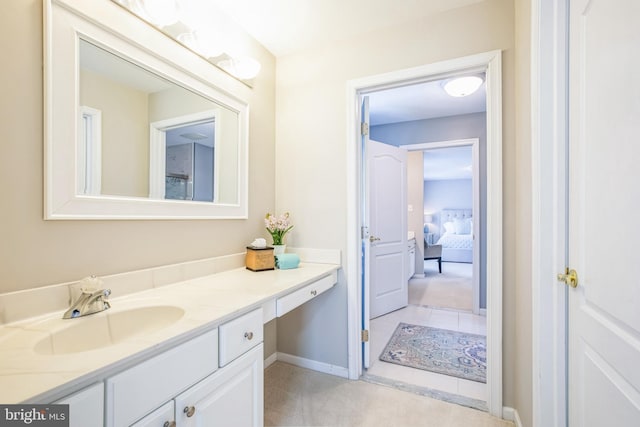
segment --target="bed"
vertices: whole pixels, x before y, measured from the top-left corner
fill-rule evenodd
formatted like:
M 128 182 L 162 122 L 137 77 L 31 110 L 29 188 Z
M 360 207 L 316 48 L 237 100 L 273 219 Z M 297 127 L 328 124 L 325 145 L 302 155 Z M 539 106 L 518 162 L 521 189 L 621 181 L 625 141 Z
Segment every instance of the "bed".
M 447 262 L 452 262 L 473 263 L 473 222 L 471 209 L 444 209 L 440 212 L 439 219 L 439 227 L 440 237 L 436 244 L 442 245 L 442 261 Z

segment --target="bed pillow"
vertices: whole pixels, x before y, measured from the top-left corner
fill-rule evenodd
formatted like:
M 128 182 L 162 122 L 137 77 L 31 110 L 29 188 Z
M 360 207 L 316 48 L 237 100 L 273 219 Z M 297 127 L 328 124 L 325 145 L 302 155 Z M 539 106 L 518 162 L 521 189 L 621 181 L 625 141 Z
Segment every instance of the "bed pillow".
M 453 222 L 445 222 L 443 225 L 445 232 L 448 233 L 455 234 L 455 227 Z
M 471 234 L 471 223 L 469 218 L 465 218 L 467 219 L 454 219 L 453 226 L 454 224 L 455 234 L 463 235 L 470 234 Z

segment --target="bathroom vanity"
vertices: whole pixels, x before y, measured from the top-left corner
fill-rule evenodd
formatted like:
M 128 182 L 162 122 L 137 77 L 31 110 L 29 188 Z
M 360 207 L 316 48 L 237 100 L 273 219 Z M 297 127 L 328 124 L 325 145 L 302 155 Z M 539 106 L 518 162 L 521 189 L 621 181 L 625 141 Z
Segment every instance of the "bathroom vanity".
M 4 403 L 65 403 L 70 405 L 71 426 L 138 426 L 247 425 L 260 426 L 263 422 L 263 324 L 319 296 L 337 283 L 339 264 L 302 263 L 298 269 L 268 271 L 256 273 L 243 268 L 229 270 L 111 299 L 111 309 L 85 317 L 63 320 L 58 313 L 8 324 L 0 328 L 1 361 L 0 372 L 0 400 Z

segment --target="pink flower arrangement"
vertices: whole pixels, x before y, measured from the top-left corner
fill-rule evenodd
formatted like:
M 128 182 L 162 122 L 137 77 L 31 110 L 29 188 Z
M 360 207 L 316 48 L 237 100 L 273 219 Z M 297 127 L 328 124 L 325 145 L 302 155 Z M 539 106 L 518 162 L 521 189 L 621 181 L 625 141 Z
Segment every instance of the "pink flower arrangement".
M 269 213 L 267 213 L 264 220 L 266 229 L 272 237 L 274 245 L 282 245 L 285 234 L 290 231 L 294 227 L 290 223 L 289 218 L 289 214 L 290 213 L 286 212 L 278 217 Z

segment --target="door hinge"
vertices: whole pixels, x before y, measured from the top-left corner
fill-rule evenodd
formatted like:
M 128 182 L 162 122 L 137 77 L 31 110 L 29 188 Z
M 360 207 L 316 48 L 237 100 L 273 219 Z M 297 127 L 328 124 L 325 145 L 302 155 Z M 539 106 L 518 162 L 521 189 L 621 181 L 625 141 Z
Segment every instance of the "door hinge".
M 368 135 L 369 135 L 369 124 L 365 122 L 362 122 L 361 125 L 361 135 L 365 136 Z
M 368 342 L 369 340 L 369 331 L 367 330 L 362 330 L 361 333 L 361 338 L 362 342 Z

